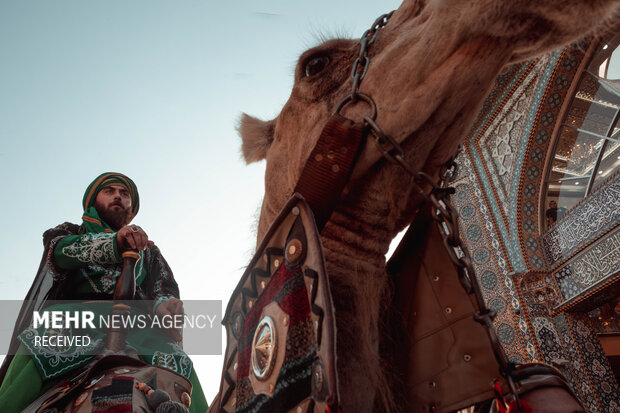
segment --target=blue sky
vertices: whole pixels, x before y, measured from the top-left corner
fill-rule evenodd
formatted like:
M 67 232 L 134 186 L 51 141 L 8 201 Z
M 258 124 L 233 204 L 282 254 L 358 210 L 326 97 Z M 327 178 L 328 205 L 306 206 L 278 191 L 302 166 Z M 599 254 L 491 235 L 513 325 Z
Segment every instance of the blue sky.
M 291 92 L 294 65 L 300 53 L 316 43 L 320 33 L 359 37 L 379 15 L 398 7 L 395 1 L 238 1 L 233 2 L 152 0 L 70 1 L 0 0 L 0 190 L 2 197 L 0 223 L 4 233 L 0 240 L 0 299 L 22 299 L 32 281 L 42 253 L 41 233 L 63 221 L 80 222 L 82 193 L 93 178 L 105 171 L 121 171 L 136 181 L 141 195 L 141 210 L 134 222 L 142 226 L 161 249 L 177 277 L 183 299 L 219 299 L 225 304 L 249 260 L 255 244 L 254 226 L 263 192 L 264 163 L 246 166 L 239 155 L 240 140 L 234 128 L 242 111 L 267 120 L 276 116 Z M 193 358 L 209 401 L 218 391 L 222 356 L 203 356 Z

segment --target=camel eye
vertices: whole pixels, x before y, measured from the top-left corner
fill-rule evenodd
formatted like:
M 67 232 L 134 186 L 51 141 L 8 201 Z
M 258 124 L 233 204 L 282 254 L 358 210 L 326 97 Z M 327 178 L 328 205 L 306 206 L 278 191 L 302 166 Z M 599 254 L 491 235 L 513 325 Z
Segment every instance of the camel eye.
M 318 56 L 320 57 L 315 57 L 307 61 L 304 69 L 306 77 L 311 77 L 321 72 L 326 67 L 329 62 L 329 58 L 325 56 Z

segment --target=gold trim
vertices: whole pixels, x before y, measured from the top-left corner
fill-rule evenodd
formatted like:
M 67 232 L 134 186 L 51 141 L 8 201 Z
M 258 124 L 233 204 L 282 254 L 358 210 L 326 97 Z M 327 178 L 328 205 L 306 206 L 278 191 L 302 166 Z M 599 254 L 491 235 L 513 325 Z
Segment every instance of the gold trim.
M 93 223 L 100 225 L 102 225 L 101 221 L 91 217 L 84 215 L 82 218 L 82 220 Z
M 140 258 L 140 256 L 138 252 L 131 250 L 127 250 L 129 251 L 126 251 L 121 254 L 123 258 L 132 258 L 136 259 L 136 260 Z
M 93 183 L 90 191 L 85 199 L 85 202 L 83 206 L 84 210 L 88 209 L 88 205 L 90 202 L 90 200 L 101 183 L 111 175 L 113 174 L 111 173 L 105 174 L 107 175 L 102 176 L 94 182 Z

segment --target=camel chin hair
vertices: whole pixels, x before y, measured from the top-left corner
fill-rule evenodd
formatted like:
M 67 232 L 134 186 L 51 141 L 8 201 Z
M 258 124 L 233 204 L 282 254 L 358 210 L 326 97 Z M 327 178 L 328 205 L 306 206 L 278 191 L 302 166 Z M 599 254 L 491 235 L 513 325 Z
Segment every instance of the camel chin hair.
M 267 152 L 274 138 L 275 120 L 263 121 L 243 113 L 241 116 L 237 130 L 242 139 L 242 154 L 247 164 L 260 161 L 266 158 Z

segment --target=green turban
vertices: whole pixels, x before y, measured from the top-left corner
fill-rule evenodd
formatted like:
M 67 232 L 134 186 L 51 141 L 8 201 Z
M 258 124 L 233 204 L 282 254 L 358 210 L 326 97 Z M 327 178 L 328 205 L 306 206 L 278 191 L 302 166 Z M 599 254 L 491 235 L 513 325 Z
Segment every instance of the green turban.
M 137 188 L 134 182 L 126 176 L 120 173 L 106 172 L 97 177 L 88 187 L 86 190 L 82 201 L 84 210 L 87 211 L 90 207 L 94 205 L 97 195 L 103 188 L 113 185 L 122 185 L 129 193 L 131 198 L 132 204 L 131 212 L 133 217 L 136 215 L 139 209 L 139 196 Z

